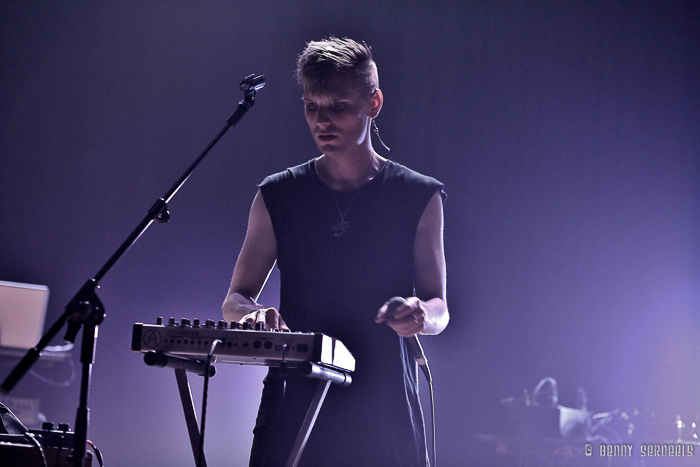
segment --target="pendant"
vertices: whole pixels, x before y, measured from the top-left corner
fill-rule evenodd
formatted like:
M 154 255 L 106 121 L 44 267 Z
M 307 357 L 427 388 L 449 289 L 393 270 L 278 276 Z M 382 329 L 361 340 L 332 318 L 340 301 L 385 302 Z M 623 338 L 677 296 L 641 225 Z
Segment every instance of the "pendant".
M 341 222 L 333 227 L 333 232 L 336 237 L 340 236 L 346 233 L 350 226 L 349 222 L 342 220 L 341 221 Z

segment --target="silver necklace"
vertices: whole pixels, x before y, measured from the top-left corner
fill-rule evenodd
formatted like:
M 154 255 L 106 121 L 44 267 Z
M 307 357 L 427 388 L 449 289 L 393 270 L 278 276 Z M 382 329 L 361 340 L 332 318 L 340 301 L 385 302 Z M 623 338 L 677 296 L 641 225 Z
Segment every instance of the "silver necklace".
M 350 223 L 344 220 L 357 197 L 357 196 L 362 187 L 362 186 L 356 190 L 345 211 L 343 211 L 337 198 L 335 191 L 331 187 L 331 192 L 340 216 L 340 222 L 332 227 L 333 234 L 337 237 L 346 234 L 350 227 Z M 373 166 L 374 156 L 370 160 L 370 164 L 365 172 L 365 176 L 370 173 Z M 330 177 L 330 174 L 324 164 L 323 168 Z
M 360 190 L 359 188 L 355 193 L 347 207 L 344 213 L 341 208 L 334 190 L 331 190 L 334 199 L 341 219 L 340 222 L 332 227 L 333 233 L 336 237 L 340 236 L 346 233 L 350 227 L 350 223 L 344 219 L 350 209 L 355 200 Z

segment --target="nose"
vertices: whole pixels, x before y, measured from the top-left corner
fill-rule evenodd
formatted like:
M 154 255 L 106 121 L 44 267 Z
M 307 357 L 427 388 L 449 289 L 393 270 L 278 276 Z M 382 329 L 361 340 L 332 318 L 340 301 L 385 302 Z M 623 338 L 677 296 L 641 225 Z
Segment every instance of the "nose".
M 331 122 L 329 110 L 322 106 L 317 110 L 316 115 L 316 124 L 322 126 L 327 126 Z

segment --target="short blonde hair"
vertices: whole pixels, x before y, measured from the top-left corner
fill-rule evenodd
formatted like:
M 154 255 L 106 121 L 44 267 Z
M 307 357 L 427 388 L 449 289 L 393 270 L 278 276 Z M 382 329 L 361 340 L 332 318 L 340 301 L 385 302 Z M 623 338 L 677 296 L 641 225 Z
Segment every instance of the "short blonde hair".
M 332 36 L 326 39 L 309 42 L 297 59 L 296 77 L 298 82 L 307 89 L 313 92 L 323 91 L 329 79 L 336 74 L 348 75 L 355 79 L 359 87 L 364 88 L 369 94 L 379 88 L 377 67 L 372 57 L 371 49 L 365 42 L 359 43 L 346 37 L 341 39 Z

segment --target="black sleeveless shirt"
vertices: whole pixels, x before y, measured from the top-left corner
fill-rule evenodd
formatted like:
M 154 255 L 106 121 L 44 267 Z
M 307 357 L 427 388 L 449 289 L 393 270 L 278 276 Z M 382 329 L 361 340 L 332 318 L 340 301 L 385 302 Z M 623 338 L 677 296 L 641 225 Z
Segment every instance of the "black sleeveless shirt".
M 267 177 L 259 187 L 270 215 L 277 243 L 277 266 L 280 272 L 280 313 L 292 331 L 321 332 L 341 340 L 354 355 L 357 367 L 349 387 L 332 387 L 322 408 L 300 464 L 317 465 L 346 465 L 427 466 L 423 419 L 418 394 L 417 367 L 402 339 L 387 325 L 374 323 L 378 309 L 392 296 L 414 296 L 414 242 L 419 220 L 431 197 L 439 190 L 444 199 L 441 183 L 389 160 L 369 183 L 351 194 L 335 193 L 320 180 L 313 160 Z M 341 222 L 341 214 L 348 225 L 343 231 L 333 228 Z

